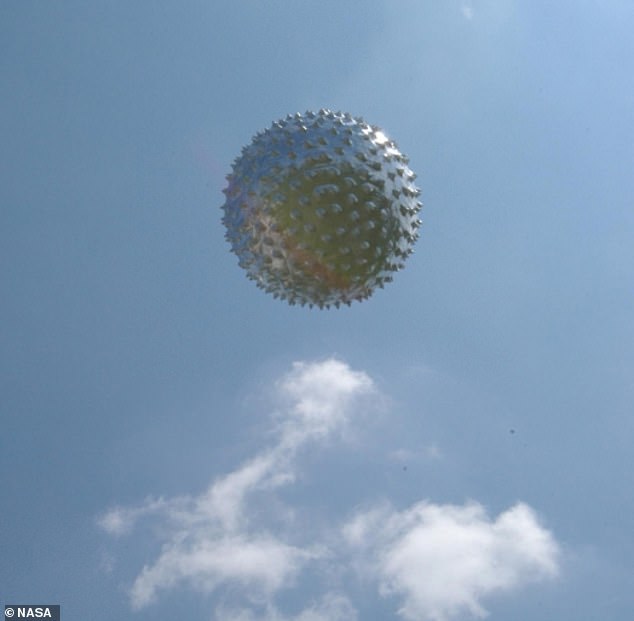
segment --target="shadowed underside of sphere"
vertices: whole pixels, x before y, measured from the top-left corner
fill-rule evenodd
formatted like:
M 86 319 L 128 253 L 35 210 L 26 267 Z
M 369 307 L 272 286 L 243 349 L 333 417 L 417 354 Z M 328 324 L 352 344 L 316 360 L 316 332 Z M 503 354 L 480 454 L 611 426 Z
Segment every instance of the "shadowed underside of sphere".
M 419 190 L 414 184 L 415 175 L 408 167 L 408 160 L 380 129 L 344 113 L 321 110 L 287 117 L 257 135 L 234 162 L 232 171 L 227 177 L 223 222 L 227 228 L 226 237 L 248 276 L 266 291 L 293 304 L 328 307 L 365 299 L 377 288 L 392 280 L 392 273 L 402 268 L 418 235 Z

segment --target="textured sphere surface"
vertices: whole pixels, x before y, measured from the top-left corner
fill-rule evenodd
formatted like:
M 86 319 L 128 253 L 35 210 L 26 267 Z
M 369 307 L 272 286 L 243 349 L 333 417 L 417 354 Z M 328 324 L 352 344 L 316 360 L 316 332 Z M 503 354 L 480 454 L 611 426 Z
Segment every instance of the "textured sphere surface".
M 291 303 L 321 307 L 338 306 L 369 297 L 375 289 L 392 280 L 392 274 L 402 268 L 418 235 L 419 190 L 414 184 L 415 174 L 408 168 L 408 160 L 378 127 L 368 125 L 360 118 L 344 113 L 322 110 L 290 116 L 273 123 L 269 129 L 257 134 L 233 164 L 232 172 L 227 176 L 223 222 L 227 229 L 226 237 L 248 276 L 266 291 Z

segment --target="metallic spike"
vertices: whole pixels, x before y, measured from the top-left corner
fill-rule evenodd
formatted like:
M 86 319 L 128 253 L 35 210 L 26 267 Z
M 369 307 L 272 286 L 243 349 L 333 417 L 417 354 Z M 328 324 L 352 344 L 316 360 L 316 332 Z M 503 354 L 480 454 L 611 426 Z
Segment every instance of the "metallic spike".
M 324 184 L 316 187 L 314 191 L 317 195 L 321 197 L 326 196 L 332 196 L 338 194 L 340 188 L 335 184 Z

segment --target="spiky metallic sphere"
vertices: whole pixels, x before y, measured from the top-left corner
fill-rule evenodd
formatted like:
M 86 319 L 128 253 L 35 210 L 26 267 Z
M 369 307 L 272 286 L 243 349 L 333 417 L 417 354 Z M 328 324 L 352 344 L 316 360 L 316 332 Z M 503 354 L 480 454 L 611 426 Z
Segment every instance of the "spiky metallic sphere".
M 276 122 L 266 131 L 257 134 L 234 162 L 225 193 L 223 222 L 227 229 L 226 237 L 248 276 L 266 291 L 293 304 L 327 307 L 370 297 L 374 289 L 392 280 L 392 273 L 402 268 L 418 235 L 419 190 L 414 184 L 415 175 L 408 167 L 408 160 L 380 129 L 348 114 L 323 110 L 298 114 Z

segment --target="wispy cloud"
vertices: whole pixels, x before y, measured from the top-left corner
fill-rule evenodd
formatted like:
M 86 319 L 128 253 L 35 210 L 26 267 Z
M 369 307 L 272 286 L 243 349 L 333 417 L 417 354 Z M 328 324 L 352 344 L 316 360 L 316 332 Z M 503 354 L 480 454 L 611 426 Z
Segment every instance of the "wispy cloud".
M 199 495 L 149 499 L 135 507 L 114 507 L 99 518 L 98 525 L 112 536 L 130 535 L 139 521 L 159 521 L 156 531 L 159 547 L 155 559 L 141 568 L 130 589 L 131 606 L 137 609 L 147 606 L 162 592 L 184 586 L 207 594 L 229 585 L 233 594 L 239 594 L 243 604 L 237 607 L 221 605 L 214 611 L 217 621 L 350 621 L 358 616 L 348 596 L 327 586 L 324 596 L 293 616 L 283 615 L 276 606 L 277 593 L 294 585 L 302 572 L 310 566 L 314 574 L 324 570 L 340 577 L 336 583 L 342 587 L 354 568 L 361 568 L 378 593 L 398 600 L 399 614 L 407 620 L 448 621 L 461 613 L 484 616 L 483 599 L 491 594 L 557 575 L 557 545 L 551 534 L 540 525 L 533 511 L 521 502 L 492 520 L 478 503 L 456 506 L 420 502 L 400 512 L 387 503 L 358 513 L 348 520 L 335 519 L 329 532 L 314 536 L 307 526 L 299 534 L 286 526 L 284 516 L 270 511 L 271 505 L 285 507 L 277 490 L 297 480 L 298 454 L 307 445 L 322 444 L 359 425 L 370 396 L 379 396 L 371 377 L 333 358 L 322 362 L 298 363 L 274 385 L 282 407 L 271 417 L 271 443 L 233 471 L 216 479 Z M 419 453 L 393 448 L 392 459 L 419 458 Z
M 468 20 L 472 20 L 474 16 L 474 10 L 472 4 L 469 2 L 463 2 L 461 5 L 461 11 L 463 16 Z
M 296 615 L 288 616 L 283 614 L 274 606 L 269 604 L 262 613 L 258 614 L 251 608 L 230 609 L 221 606 L 217 608 L 215 617 L 217 621 L 355 621 L 358 617 L 357 611 L 347 597 L 338 593 L 328 592 L 320 600 L 310 605 Z
M 132 606 L 139 609 L 151 602 L 159 590 L 172 588 L 179 584 L 185 584 L 204 592 L 211 592 L 223 583 L 233 583 L 251 592 L 254 599 L 266 598 L 292 581 L 305 561 L 319 554 L 292 546 L 266 534 L 227 536 L 199 533 L 193 538 L 190 533 L 187 543 L 180 541 L 181 532 L 171 538 L 155 563 L 145 567 L 135 581 L 131 593 Z
M 140 507 L 116 507 L 111 509 L 106 513 L 98 518 L 98 525 L 108 533 L 114 536 L 119 536 L 127 534 L 131 531 L 138 520 L 153 514 L 160 513 L 169 508 L 173 507 L 176 503 L 174 500 L 169 503 L 162 499 L 147 499 Z
M 245 587 L 253 599 L 268 598 L 279 589 L 290 584 L 305 563 L 322 555 L 324 550 L 318 546 L 301 547 L 284 541 L 282 536 L 271 534 L 263 524 L 252 523 L 245 508 L 256 492 L 272 490 L 295 480 L 295 455 L 306 443 L 322 441 L 343 430 L 357 410 L 360 398 L 373 392 L 373 382 L 366 374 L 354 371 L 338 360 L 332 359 L 316 363 L 297 363 L 276 385 L 278 395 L 286 406 L 275 416 L 276 442 L 229 474 L 216 480 L 200 496 L 150 500 L 137 507 L 110 509 L 97 522 L 108 533 L 119 536 L 131 532 L 136 522 L 149 516 L 157 517 L 163 521 L 161 551 L 155 561 L 145 566 L 135 580 L 130 592 L 133 607 L 142 608 L 154 600 L 159 591 L 185 585 L 203 592 L 211 592 L 225 582 Z

